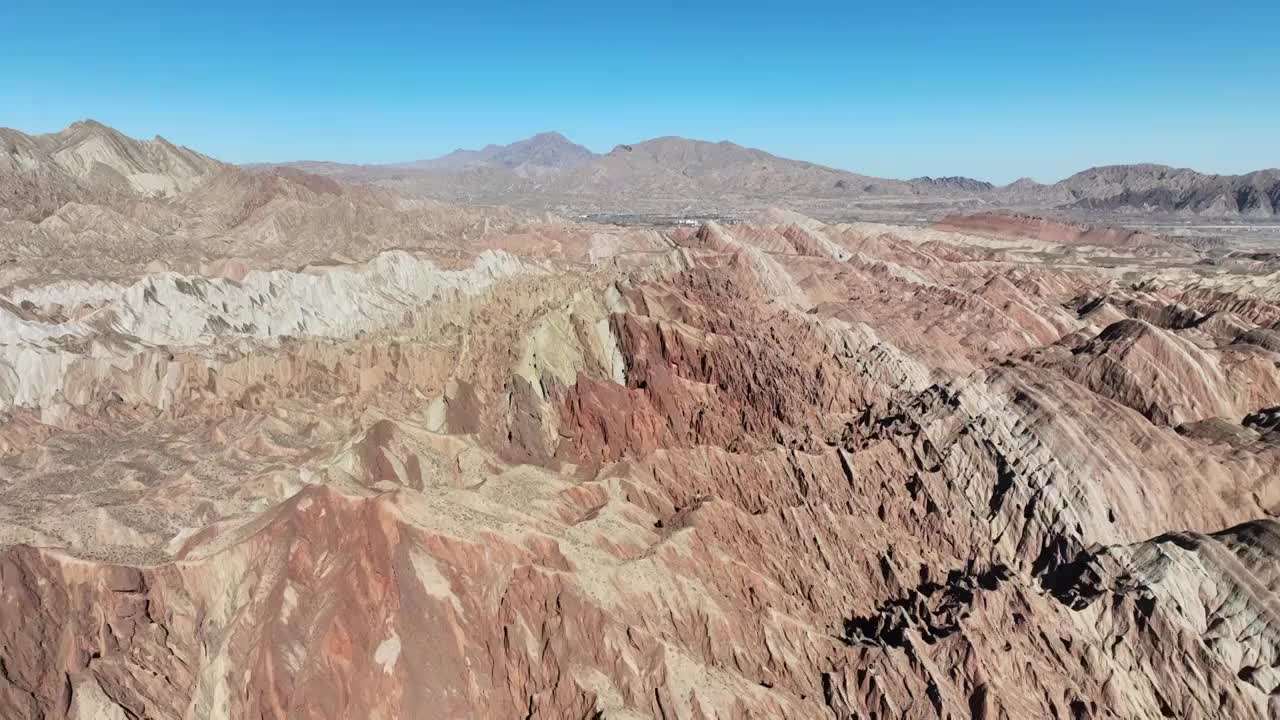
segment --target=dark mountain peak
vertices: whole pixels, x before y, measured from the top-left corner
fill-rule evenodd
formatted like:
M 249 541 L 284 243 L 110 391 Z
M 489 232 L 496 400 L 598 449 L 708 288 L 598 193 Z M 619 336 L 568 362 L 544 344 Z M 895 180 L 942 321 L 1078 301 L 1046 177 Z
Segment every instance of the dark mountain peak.
M 1017 179 L 1005 187 L 1006 189 L 1015 190 L 1043 188 L 1044 184 L 1032 178 L 1023 176 Z
M 544 131 L 527 138 L 505 145 L 488 145 L 478 150 L 458 149 L 436 158 L 392 166 L 400 168 L 452 172 L 490 168 L 506 169 L 522 175 L 529 174 L 539 175 L 557 171 L 585 163 L 597 156 L 590 150 L 571 141 L 557 131 Z
M 937 177 L 923 176 L 912 179 L 910 182 L 920 187 L 946 191 L 984 192 L 992 190 L 995 186 L 988 182 L 961 176 L 951 176 Z
M 1070 177 L 1109 176 L 1116 176 L 1134 174 L 1167 174 L 1171 172 L 1195 172 L 1166 165 L 1153 163 L 1133 163 L 1131 164 L 1118 164 L 1104 165 L 1091 167 L 1076 173 Z
M 702 166 L 709 167 L 722 167 L 743 162 L 778 161 L 782 159 L 760 150 L 746 147 L 727 141 L 708 141 L 675 136 L 662 136 L 635 143 L 616 146 L 609 156 L 640 158 L 662 165 L 674 167 Z
M 590 150 L 569 140 L 556 131 L 547 131 L 486 153 L 488 161 L 510 169 L 529 167 L 540 171 L 551 170 L 560 170 L 587 162 L 596 155 Z
M 567 144 L 575 144 L 561 133 L 554 130 L 550 130 L 537 133 L 530 137 L 525 142 L 537 141 L 538 142 L 551 142 Z
M 717 147 L 727 149 L 748 149 L 729 141 L 711 141 L 672 135 L 654 137 L 631 145 L 635 147 L 645 148 L 650 147 Z
M 573 142 L 557 131 L 544 131 L 525 139 L 514 142 L 504 146 L 488 146 L 495 151 L 508 151 L 516 148 L 539 147 L 556 147 L 575 152 L 581 151 L 591 154 L 586 148 Z

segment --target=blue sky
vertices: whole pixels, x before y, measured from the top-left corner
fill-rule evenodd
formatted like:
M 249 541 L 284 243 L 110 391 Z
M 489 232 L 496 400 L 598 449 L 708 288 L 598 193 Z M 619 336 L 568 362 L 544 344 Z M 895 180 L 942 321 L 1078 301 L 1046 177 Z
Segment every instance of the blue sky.
M 706 2 L 625 4 L 604 2 L 306 3 L 264 1 L 244 3 L 12 2 L 5 10 L 0 55 L 0 124 L 30 132 L 56 131 L 78 118 L 92 117 L 136 136 L 167 138 L 231 162 L 327 159 L 362 163 L 411 160 L 555 129 L 597 151 L 660 135 L 729 140 L 788 156 L 887 177 L 961 174 L 1005 183 L 1025 174 L 1047 182 L 1095 164 L 1152 161 L 1231 173 L 1280 165 L 1280 3 L 1248 0 L 1225 4 L 1179 2 L 809 3 Z

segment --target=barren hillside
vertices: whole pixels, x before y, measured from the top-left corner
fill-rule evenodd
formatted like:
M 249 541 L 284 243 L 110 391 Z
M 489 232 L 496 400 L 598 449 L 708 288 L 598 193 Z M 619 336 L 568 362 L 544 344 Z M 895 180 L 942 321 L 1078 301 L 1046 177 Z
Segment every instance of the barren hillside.
M 24 188 L 0 234 L 0 718 L 899 718 L 1270 718 L 1280 710 L 1280 432 L 1280 265 L 1272 255 L 1216 253 L 1164 236 L 1018 216 L 957 217 L 938 227 L 823 222 L 776 207 L 727 224 L 614 226 L 488 206 L 465 208 L 292 169 L 248 173 L 160 143 L 70 141 L 77 128 L 52 136 L 5 135 L 13 148 L 0 180 Z M 577 191 L 642 183 L 786 196 L 850 177 L 813 165 L 772 172 L 776 159 L 734 146 L 656 140 L 547 175 Z

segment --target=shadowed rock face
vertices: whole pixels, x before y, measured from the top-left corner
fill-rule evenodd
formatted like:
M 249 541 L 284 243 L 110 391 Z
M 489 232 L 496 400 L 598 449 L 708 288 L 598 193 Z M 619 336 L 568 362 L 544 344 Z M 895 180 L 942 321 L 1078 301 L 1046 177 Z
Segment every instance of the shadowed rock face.
M 1004 229 L 999 236 L 866 224 L 827 225 L 787 212 L 769 212 L 753 223 L 674 229 L 531 222 L 492 228 L 452 249 L 410 247 L 337 262 L 300 268 L 206 262 L 207 273 L 138 270 L 130 279 L 23 282 L 0 288 L 0 537 L 0 718 L 640 718 L 1159 718 L 1273 717 L 1277 711 L 1279 443 L 1275 442 L 1277 297 L 1246 270 L 1191 276 L 1124 242 L 1093 251 L 1069 238 Z M 254 187 L 296 195 L 307 215 L 354 190 L 307 177 Z

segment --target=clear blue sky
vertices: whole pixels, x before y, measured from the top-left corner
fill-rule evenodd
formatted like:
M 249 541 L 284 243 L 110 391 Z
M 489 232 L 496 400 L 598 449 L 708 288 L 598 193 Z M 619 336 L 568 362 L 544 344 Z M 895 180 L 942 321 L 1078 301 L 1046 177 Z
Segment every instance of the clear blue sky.
M 1243 0 L 1234 3 L 1121 1 L 960 3 L 728 2 L 620 4 L 601 2 L 324 3 L 279 1 L 150 4 L 10 1 L 4 11 L 0 56 L 0 125 L 44 133 L 89 116 L 143 138 L 157 134 L 232 162 L 308 159 L 372 162 L 411 160 L 555 129 L 597 151 L 663 134 L 739 142 L 788 156 L 886 177 L 961 174 L 1002 182 L 1024 175 L 1051 181 L 1094 164 L 1153 161 L 1232 173 L 1280 164 L 1280 3 Z

